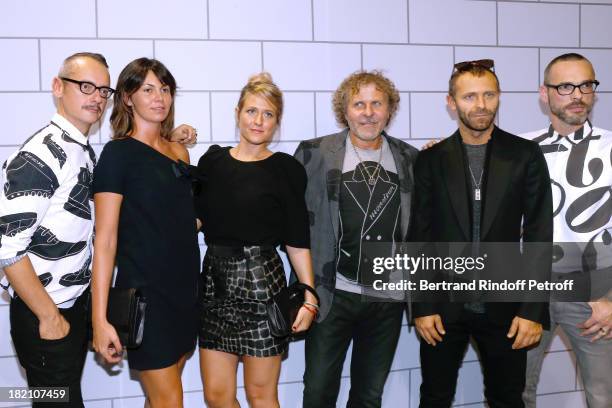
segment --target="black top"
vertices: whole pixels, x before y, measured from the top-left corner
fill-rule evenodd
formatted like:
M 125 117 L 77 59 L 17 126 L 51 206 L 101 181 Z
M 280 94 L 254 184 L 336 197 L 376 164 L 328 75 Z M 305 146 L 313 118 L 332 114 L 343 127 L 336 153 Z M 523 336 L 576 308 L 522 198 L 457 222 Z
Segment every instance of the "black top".
M 94 172 L 93 193 L 111 192 L 123 195 L 118 230 L 117 259 L 118 273 L 115 285 L 119 287 L 135 287 L 144 289 L 147 294 L 160 297 L 171 307 L 184 310 L 197 304 L 197 281 L 199 273 L 199 249 L 197 240 L 195 215 L 190 179 L 175 170 L 175 162 L 151 147 L 133 138 L 111 141 L 106 144 Z
M 303 166 L 290 155 L 278 152 L 263 160 L 250 162 L 239 161 L 231 156 L 229 147 L 213 146 L 199 159 L 198 172 L 203 176 L 202 187 L 196 195 L 196 211 L 203 224 L 204 237 L 208 246 L 212 244 L 229 246 L 274 245 L 284 244 L 294 247 L 309 248 L 310 244 L 308 215 L 304 197 L 307 179 Z

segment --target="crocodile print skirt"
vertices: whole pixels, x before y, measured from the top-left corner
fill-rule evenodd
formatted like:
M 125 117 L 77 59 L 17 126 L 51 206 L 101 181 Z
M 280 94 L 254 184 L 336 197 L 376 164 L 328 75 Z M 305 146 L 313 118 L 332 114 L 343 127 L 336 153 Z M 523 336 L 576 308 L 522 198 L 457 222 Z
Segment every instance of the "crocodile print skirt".
M 288 338 L 278 338 L 271 336 L 266 308 L 266 303 L 286 285 L 286 280 L 282 261 L 274 248 L 257 246 L 241 247 L 222 247 L 211 245 L 207 250 L 203 264 L 202 278 L 203 282 L 203 290 L 201 294 L 201 320 L 199 336 L 199 344 L 201 348 L 217 350 L 242 356 L 267 357 L 283 354 L 287 349 Z

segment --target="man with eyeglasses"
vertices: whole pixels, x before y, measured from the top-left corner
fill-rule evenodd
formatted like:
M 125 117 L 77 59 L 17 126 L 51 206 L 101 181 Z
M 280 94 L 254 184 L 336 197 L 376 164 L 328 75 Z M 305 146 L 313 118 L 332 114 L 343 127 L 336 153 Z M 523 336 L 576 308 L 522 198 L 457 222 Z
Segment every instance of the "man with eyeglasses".
M 80 380 L 86 354 L 87 335 L 86 294 L 89 285 L 93 226 L 90 185 L 96 158 L 88 139 L 90 128 L 99 121 L 114 90 L 110 86 L 110 79 L 107 62 L 102 55 L 94 53 L 77 53 L 65 59 L 58 74 L 52 81 L 52 92 L 58 108 L 49 123 L 24 142 L 18 151 L 12 154 L 3 165 L 2 174 L 3 189 L 0 193 L 0 265 L 6 273 L 0 284 L 11 295 L 10 312 L 11 336 L 19 360 L 24 369 L 29 387 L 67 387 L 69 402 L 33 402 L 33 407 L 83 407 Z M 173 133 L 173 140 L 194 141 L 195 133 L 187 126 L 182 126 Z
M 567 53 L 554 58 L 544 70 L 544 82 L 540 89 L 540 99 L 549 109 L 550 127 L 523 135 L 538 142 L 543 150 L 549 169 L 553 190 L 555 256 L 553 258 L 553 271 L 562 277 L 564 272 L 582 271 L 582 292 L 575 291 L 571 301 L 550 302 L 551 331 L 544 333 L 538 347 L 528 351 L 527 382 L 523 398 L 527 407 L 535 407 L 537 387 L 544 357 L 554 335 L 554 328 L 559 325 L 568 337 L 575 355 L 584 386 L 587 403 L 590 408 L 608 408 L 612 406 L 612 294 L 610 283 L 612 272 L 612 247 L 610 241 L 612 230 L 612 132 L 592 126 L 588 118 L 595 100 L 595 91 L 598 85 L 592 64 L 584 56 L 574 53 Z M 571 248 L 580 248 L 573 254 Z M 581 274 L 572 273 L 576 278 Z
M 68 387 L 69 402 L 51 404 L 58 407 L 83 407 L 80 379 L 86 353 L 87 335 L 85 294 L 89 285 L 93 228 L 90 187 L 95 158 L 95 154 L 88 140 L 88 131 L 101 117 L 112 92 L 107 62 L 101 54 L 79 53 L 67 58 L 52 83 L 52 92 L 57 104 L 57 111 L 48 124 L 28 139 L 4 164 L 2 178 L 3 190 L 0 194 L 0 265 L 4 268 L 5 276 L 1 283 L 12 297 L 10 305 L 11 336 L 19 360 L 24 369 L 29 387 Z M 46 403 L 34 401 L 33 407 L 45 407 Z
M 520 250 L 521 237 L 525 244 L 525 251 L 532 251 L 531 243 L 550 243 L 552 236 L 552 205 L 550 181 L 543 155 L 537 144 L 506 132 L 495 126 L 494 121 L 499 105 L 500 88 L 492 59 L 456 63 L 449 81 L 448 107 L 457 114 L 459 128 L 452 136 L 419 153 L 414 167 L 415 187 L 409 240 L 414 243 L 423 243 L 424 253 L 444 259 L 452 254 L 458 243 L 468 252 L 460 255 L 476 257 L 503 241 L 503 256 L 488 256 L 482 278 L 492 278 L 504 264 L 519 265 L 526 261 Z M 481 293 L 467 298 L 466 293 L 440 290 L 434 292 L 414 293 L 412 309 L 414 324 L 421 339 L 420 351 L 422 380 L 420 391 L 420 408 L 450 407 L 453 403 L 459 369 L 470 339 L 474 339 L 480 353 L 485 386 L 485 397 L 491 407 L 523 407 L 521 396 L 525 383 L 526 347 L 537 342 L 548 319 L 547 304 L 537 303 L 499 301 Z M 414 277 L 418 284 L 423 280 L 445 283 L 478 277 L 463 277 L 462 271 L 419 270 Z M 536 256 L 527 269 L 530 274 L 548 274 L 550 262 L 538 262 Z M 520 269 L 509 268 L 507 279 L 519 279 Z M 447 246 L 438 243 L 449 243 L 450 253 L 440 252 Z

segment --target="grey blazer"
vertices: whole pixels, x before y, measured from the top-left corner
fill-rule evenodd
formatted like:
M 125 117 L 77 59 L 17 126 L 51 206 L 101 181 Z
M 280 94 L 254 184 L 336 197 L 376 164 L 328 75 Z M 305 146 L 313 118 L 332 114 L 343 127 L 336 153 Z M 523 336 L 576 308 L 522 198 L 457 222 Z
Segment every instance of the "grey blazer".
M 295 158 L 304 165 L 308 178 L 306 193 L 306 202 L 309 214 L 310 224 L 311 250 L 316 289 L 321 301 L 318 321 L 322 321 L 328 315 L 333 299 L 336 275 L 336 260 L 338 249 L 339 219 L 339 203 L 340 185 L 348 128 L 341 132 L 301 142 L 295 153 Z M 407 143 L 383 133 L 388 143 L 394 159 L 400 181 L 401 219 L 402 237 L 407 236 L 410 217 L 411 196 L 413 188 L 413 164 L 419 151 Z

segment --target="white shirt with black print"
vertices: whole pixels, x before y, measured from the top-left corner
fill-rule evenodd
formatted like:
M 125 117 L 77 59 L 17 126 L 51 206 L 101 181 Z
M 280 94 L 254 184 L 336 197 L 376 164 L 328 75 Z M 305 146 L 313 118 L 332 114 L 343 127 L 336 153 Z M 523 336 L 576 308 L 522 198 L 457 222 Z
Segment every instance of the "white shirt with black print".
M 580 129 L 569 135 L 561 135 L 553 129 L 552 124 L 549 128 L 521 135 L 539 143 L 546 159 L 552 184 L 553 198 L 554 241 L 556 245 L 553 261 L 553 272 L 568 272 L 587 269 L 598 270 L 612 266 L 612 132 L 592 126 L 588 120 Z
M 85 135 L 61 115 L 55 113 L 50 123 L 32 136 L 3 164 L 1 182 L 4 189 L 0 193 L 0 267 L 11 265 L 27 254 L 41 282 L 55 303 L 64 307 L 68 306 L 87 289 L 90 279 L 91 252 L 93 229 L 93 206 L 91 200 L 91 185 L 93 168 L 96 161 L 95 154 Z M 0 284 L 12 297 L 16 296 L 5 275 Z

